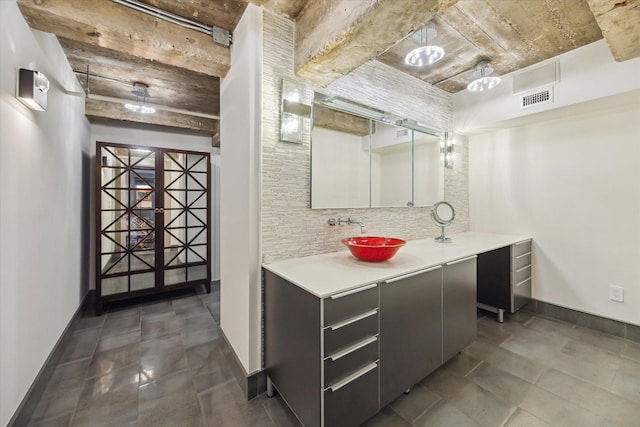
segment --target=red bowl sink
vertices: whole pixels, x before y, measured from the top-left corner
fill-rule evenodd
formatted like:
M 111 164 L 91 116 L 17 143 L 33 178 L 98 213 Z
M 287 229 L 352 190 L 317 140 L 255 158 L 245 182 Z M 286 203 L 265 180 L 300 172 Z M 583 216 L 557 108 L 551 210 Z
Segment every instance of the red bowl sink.
M 342 243 L 347 246 L 351 253 L 357 258 L 364 261 L 377 262 L 388 260 L 395 255 L 399 248 L 403 246 L 406 242 L 400 239 L 379 237 L 350 237 L 342 240 Z

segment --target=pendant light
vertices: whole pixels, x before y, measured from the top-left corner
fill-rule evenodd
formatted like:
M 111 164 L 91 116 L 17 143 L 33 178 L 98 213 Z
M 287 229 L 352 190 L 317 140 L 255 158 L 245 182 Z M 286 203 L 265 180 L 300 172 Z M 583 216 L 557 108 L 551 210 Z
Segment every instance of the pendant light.
M 474 74 L 475 79 L 467 85 L 467 90 L 474 92 L 480 92 L 488 90 L 496 86 L 500 83 L 501 79 L 495 76 L 489 77 L 493 72 L 493 69 L 490 65 L 489 61 L 482 61 L 477 64 Z
M 433 39 L 437 34 L 436 30 L 431 26 L 423 28 L 412 35 L 412 39 L 417 42 L 421 46 L 414 49 L 405 56 L 405 64 L 412 66 L 424 66 L 433 64 L 443 58 L 445 53 L 443 48 L 429 44 L 429 40 Z
M 143 114 L 152 114 L 156 112 L 156 109 L 150 106 L 145 106 L 146 98 L 150 97 L 148 90 L 148 85 L 140 82 L 133 82 L 133 90 L 131 91 L 136 97 L 136 102 L 140 98 L 142 98 L 142 105 L 138 102 L 134 104 L 130 103 L 125 104 L 125 108 L 133 112 Z

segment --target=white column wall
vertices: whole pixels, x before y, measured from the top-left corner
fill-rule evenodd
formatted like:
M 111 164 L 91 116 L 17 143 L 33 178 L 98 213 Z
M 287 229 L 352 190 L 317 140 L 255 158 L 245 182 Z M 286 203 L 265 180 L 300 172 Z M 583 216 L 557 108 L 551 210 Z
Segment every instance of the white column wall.
M 515 234 L 529 234 L 533 236 L 533 298 L 588 313 L 640 325 L 640 91 L 636 91 L 557 110 L 552 118 L 545 114 L 545 119 L 469 137 L 470 167 L 470 206 L 471 230 Z M 614 302 L 609 299 L 609 285 L 624 286 L 624 303 Z
M 88 290 L 90 229 L 89 224 L 90 170 L 91 166 L 89 124 L 84 115 L 84 98 L 66 94 L 66 90 L 82 92 L 56 38 L 51 35 L 30 30 L 14 1 L 0 1 L 0 300 L 0 425 L 7 425 Z M 44 112 L 31 111 L 15 98 L 18 68 L 37 69 L 49 78 L 51 85 L 48 95 L 48 110 Z
M 220 129 L 221 149 L 220 185 L 221 263 L 221 328 L 232 346 L 245 371 L 249 374 L 260 369 L 261 327 L 261 283 L 260 176 L 261 119 L 262 67 L 262 9 L 249 4 L 235 30 L 231 54 L 231 68 L 221 83 L 221 125 Z

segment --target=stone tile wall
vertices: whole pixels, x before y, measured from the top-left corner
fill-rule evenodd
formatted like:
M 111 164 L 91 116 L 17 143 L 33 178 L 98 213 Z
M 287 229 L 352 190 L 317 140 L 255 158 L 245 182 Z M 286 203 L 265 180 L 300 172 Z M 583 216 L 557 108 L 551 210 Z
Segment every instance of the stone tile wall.
M 279 95 L 281 78 L 296 82 L 304 88 L 304 101 L 311 104 L 314 88 L 294 75 L 294 23 L 264 10 L 262 161 L 262 199 L 261 208 L 263 261 L 268 262 L 342 250 L 340 239 L 361 233 L 357 225 L 328 227 L 327 219 L 352 217 L 366 224 L 365 234 L 391 236 L 409 240 L 439 236 L 439 229 L 430 221 L 429 208 L 393 208 L 313 210 L 309 208 L 310 190 L 310 127 L 306 119 L 303 144 L 279 142 Z M 452 122 L 452 100 L 449 94 L 378 62 L 373 60 L 326 88 L 316 89 L 326 94 L 341 96 L 440 128 L 448 128 Z M 456 209 L 456 219 L 447 232 L 452 233 L 468 231 L 468 151 L 466 141 L 459 141 L 456 147 L 457 165 L 455 169 L 445 169 L 445 197 Z

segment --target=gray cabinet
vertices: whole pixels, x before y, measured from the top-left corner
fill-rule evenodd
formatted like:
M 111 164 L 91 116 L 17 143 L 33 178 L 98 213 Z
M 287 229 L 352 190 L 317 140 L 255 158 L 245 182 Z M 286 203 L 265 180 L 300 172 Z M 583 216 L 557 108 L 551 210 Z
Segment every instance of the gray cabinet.
M 476 339 L 477 333 L 476 298 L 476 255 L 444 264 L 443 270 L 443 295 L 442 299 L 443 321 L 443 344 L 442 363 L 446 362 Z
M 357 426 L 379 411 L 379 391 L 378 387 L 379 369 L 379 328 L 378 285 L 374 284 L 347 291 L 322 299 L 311 294 L 271 272 L 265 271 L 265 367 L 269 381 L 283 397 L 298 419 L 306 426 Z
M 477 301 L 479 307 L 498 313 L 498 320 L 502 323 L 504 311 L 514 312 L 526 304 L 531 299 L 532 271 L 532 263 L 531 240 L 525 240 L 512 245 L 479 254 L 477 262 Z
M 442 279 L 442 266 L 433 268 L 402 276 L 386 281 L 380 285 L 380 407 L 385 406 L 441 365 L 442 361 L 442 308 L 441 301 Z

